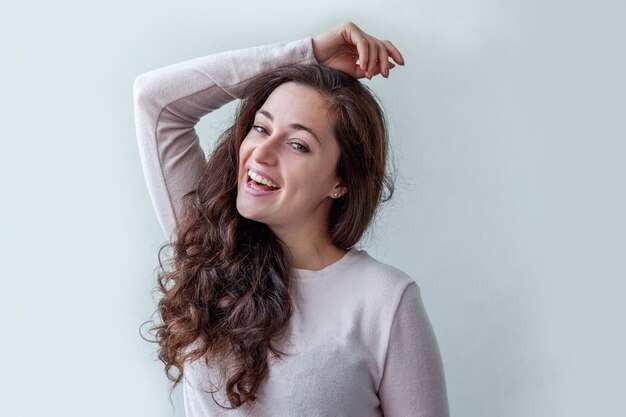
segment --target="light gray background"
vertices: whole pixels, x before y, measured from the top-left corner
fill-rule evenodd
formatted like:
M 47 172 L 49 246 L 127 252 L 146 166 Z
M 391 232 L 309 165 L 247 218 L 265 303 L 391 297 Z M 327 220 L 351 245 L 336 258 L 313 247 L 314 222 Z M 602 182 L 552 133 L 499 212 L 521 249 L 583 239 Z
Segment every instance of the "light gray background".
M 444 361 L 452 413 L 457 416 L 560 416 L 623 415 L 626 338 L 624 333 L 625 177 L 625 1 L 388 1 L 242 2 L 115 0 L 97 3 L 74 1 L 16 3 L 3 7 L 1 20 L 0 113 L 0 357 L 2 361 L 0 416 L 184 416 L 181 389 L 168 402 L 166 378 L 153 346 L 139 337 L 138 326 L 152 314 L 157 250 L 164 241 L 144 183 L 134 134 L 132 83 L 141 72 L 218 51 L 304 38 L 351 19 L 371 34 L 394 41 L 406 58 L 407 66 L 393 70 L 389 79 L 366 81 L 381 98 L 388 113 L 399 177 L 393 201 L 387 204 L 365 248 L 376 258 L 401 268 L 417 280 L 437 335 Z M 202 120 L 198 128 L 206 150 L 229 120 L 231 105 Z

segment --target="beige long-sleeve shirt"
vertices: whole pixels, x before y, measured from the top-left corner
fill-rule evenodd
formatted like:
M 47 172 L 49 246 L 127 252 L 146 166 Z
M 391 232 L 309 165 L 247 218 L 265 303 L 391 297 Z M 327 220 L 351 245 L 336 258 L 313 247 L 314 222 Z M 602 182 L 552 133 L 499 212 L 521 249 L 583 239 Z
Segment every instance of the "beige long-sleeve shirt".
M 376 260 L 365 251 L 354 247 L 340 260 L 318 271 L 295 269 L 292 290 L 296 308 L 286 333 L 289 338 L 288 355 L 279 362 L 271 362 L 269 375 L 257 393 L 258 400 L 234 410 L 222 409 L 205 390 L 210 390 L 217 381 L 215 372 L 200 361 L 185 365 L 183 384 L 185 410 L 188 417 L 214 416 L 315 417 L 382 417 L 448 417 L 449 411 L 443 366 L 435 335 L 421 299 L 419 286 L 411 277 L 398 269 Z M 256 47 L 214 54 L 178 63 L 145 73 L 136 78 L 134 86 L 135 122 L 141 161 L 150 194 L 158 219 L 167 238 L 171 240 L 181 209 L 182 196 L 194 188 L 207 160 L 194 127 L 201 117 L 242 95 L 249 80 L 256 74 L 290 63 L 316 63 L 312 50 L 312 41 L 309 37 L 298 41 Z M 229 406 L 221 389 L 214 396 L 218 403 Z

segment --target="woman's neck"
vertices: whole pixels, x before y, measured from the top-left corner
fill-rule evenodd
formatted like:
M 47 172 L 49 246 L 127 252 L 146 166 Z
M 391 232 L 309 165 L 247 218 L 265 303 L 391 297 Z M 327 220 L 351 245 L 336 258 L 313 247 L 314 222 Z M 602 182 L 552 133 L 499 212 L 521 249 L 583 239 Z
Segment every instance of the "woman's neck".
M 339 260 L 346 254 L 347 250 L 339 247 L 333 244 L 328 233 L 320 230 L 298 230 L 297 232 L 292 228 L 288 230 L 276 228 L 271 228 L 277 236 L 288 248 L 291 256 L 291 268 L 314 270 L 319 270 Z
M 311 270 L 320 270 L 329 265 L 334 263 L 343 257 L 347 252 L 347 250 L 340 248 L 330 242 L 326 246 L 318 247 L 319 246 L 296 247 L 289 247 L 292 259 L 292 268 Z

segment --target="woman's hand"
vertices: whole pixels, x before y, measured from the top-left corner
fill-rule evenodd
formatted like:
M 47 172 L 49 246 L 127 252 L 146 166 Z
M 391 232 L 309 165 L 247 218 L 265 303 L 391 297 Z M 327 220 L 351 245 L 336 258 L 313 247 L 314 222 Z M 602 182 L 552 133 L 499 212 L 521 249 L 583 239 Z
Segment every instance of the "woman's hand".
M 396 47 L 388 40 L 380 40 L 364 32 L 353 22 L 348 21 L 331 30 L 322 33 L 313 37 L 313 51 L 315 58 L 319 64 L 346 72 L 356 78 L 366 78 L 370 79 L 377 74 L 382 74 L 386 79 L 389 75 L 389 70 L 395 67 L 394 63 L 388 60 L 390 56 L 397 64 L 404 65 L 404 59 Z

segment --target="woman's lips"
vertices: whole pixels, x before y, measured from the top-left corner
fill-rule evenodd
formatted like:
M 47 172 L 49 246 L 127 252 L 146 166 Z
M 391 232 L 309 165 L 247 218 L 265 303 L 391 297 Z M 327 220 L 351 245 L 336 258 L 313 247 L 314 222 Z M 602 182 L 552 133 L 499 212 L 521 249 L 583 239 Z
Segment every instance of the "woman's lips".
M 253 165 L 248 164 L 247 166 L 246 164 L 246 172 L 248 172 L 248 170 L 251 170 L 257 174 L 268 180 L 272 182 L 272 183 L 280 188 L 280 186 L 270 175 L 263 171 L 252 166 Z
M 246 173 L 245 178 L 242 185 L 243 191 L 255 196 L 262 196 L 267 195 L 274 194 L 280 191 L 282 189 L 262 190 L 253 188 L 254 181 Z

